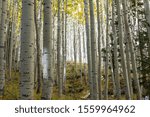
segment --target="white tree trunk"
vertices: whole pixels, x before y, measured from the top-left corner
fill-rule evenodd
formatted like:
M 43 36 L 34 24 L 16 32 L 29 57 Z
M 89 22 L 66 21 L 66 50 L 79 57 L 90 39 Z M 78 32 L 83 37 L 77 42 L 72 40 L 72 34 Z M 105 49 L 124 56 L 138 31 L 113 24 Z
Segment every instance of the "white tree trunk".
M 57 74 L 58 79 L 59 91 L 59 95 L 61 98 L 63 91 L 63 78 L 61 74 L 62 74 L 61 67 L 61 23 L 60 14 L 60 10 L 61 0 L 56 1 L 58 2 L 58 15 L 57 13 L 58 17 L 57 32 L 57 72 L 58 76 Z
M 115 75 L 116 89 L 116 95 L 117 99 L 120 99 L 121 94 L 120 83 L 119 75 L 118 70 L 118 53 L 117 46 L 118 44 L 116 43 L 118 43 L 116 35 L 115 19 L 115 0 L 113 0 L 112 9 L 112 30 L 113 34 L 114 46 L 114 63 L 115 61 L 114 66 L 115 66 L 114 71 Z
M 109 11 L 108 13 L 109 9 L 108 0 L 106 2 L 106 14 L 107 18 L 106 23 L 106 51 L 105 55 L 106 53 L 105 57 L 106 61 L 105 62 L 105 82 L 104 95 L 104 99 L 107 100 L 108 98 L 108 79 L 109 81 L 108 76 L 108 71 L 109 57 L 109 31 L 108 33 L 109 29 L 108 30 L 109 26 L 108 28 L 109 24 Z
M 137 72 L 136 60 L 135 55 L 135 51 L 134 50 L 132 37 L 129 26 L 128 19 L 128 11 L 126 5 L 126 0 L 123 0 L 123 4 L 124 16 L 125 26 L 125 30 L 127 37 L 128 41 L 127 41 L 129 45 L 130 51 L 131 55 L 130 53 L 131 57 L 131 62 L 133 70 L 133 75 L 137 91 L 138 94 L 137 95 L 138 99 L 141 99 L 141 91 L 138 77 Z
M 64 93 L 66 89 L 66 71 L 67 63 L 66 65 L 67 59 L 67 51 L 68 53 L 67 48 L 67 43 L 68 45 L 67 40 L 67 23 L 68 19 L 67 16 L 67 12 L 65 12 L 65 38 L 64 51 L 64 77 L 63 75 L 64 83 Z M 69 9 L 68 8 L 68 0 L 66 0 L 65 10 Z
M 100 10 L 99 6 L 100 8 L 99 1 L 100 0 L 96 0 L 97 6 L 97 15 L 98 29 L 98 55 L 99 53 L 98 58 L 98 95 L 99 93 L 98 97 L 101 101 L 102 98 L 102 89 L 101 76 L 101 33 L 100 35 L 101 31 L 100 17 Z
M 64 90 L 64 84 L 65 78 L 64 79 L 65 71 L 65 13 L 64 4 L 64 0 L 62 0 L 62 34 L 61 32 L 62 36 L 62 64 L 61 68 L 62 76 L 63 79 L 62 84 L 63 86 L 62 86 Z
M 88 12 L 89 8 L 88 5 L 88 1 L 86 0 L 84 0 L 84 9 L 85 19 L 86 25 L 85 26 L 86 32 L 86 36 L 87 42 L 86 40 L 87 44 L 86 42 L 87 48 L 87 53 L 88 67 L 88 77 L 90 89 L 90 99 L 93 99 L 93 87 L 92 72 L 91 57 L 91 43 L 90 34 L 89 19 Z
M 6 0 L 2 0 L 2 10 L 1 17 L 0 18 L 1 18 L 0 33 L 0 97 L 3 96 L 4 91 L 5 79 L 5 64 L 4 55 L 5 43 L 4 45 L 6 34 L 5 36 L 6 32 L 6 25 L 7 11 L 7 1 Z
M 37 60 L 37 69 L 36 67 L 37 71 L 37 93 L 40 93 L 41 84 L 42 76 L 42 55 L 41 44 L 40 44 L 42 39 L 41 38 L 41 34 L 40 36 L 42 29 L 42 1 L 39 1 L 38 9 L 36 8 L 37 6 L 36 2 L 38 1 L 34 0 L 35 1 L 34 10 L 34 16 L 35 24 L 36 38 L 36 46 L 37 52 L 36 56 Z
M 11 79 L 12 65 L 12 60 L 13 50 L 14 42 L 16 35 L 15 37 L 16 33 L 16 29 L 15 31 L 16 25 L 16 14 L 15 14 L 17 9 L 16 8 L 16 0 L 13 0 L 12 5 L 13 3 L 12 17 L 12 27 L 11 31 L 12 31 L 10 40 L 9 51 L 9 79 Z
M 2 9 L 2 0 L 0 0 L 0 28 L 1 26 L 1 21 Z
M 96 69 L 97 61 L 96 52 L 97 54 L 96 49 L 96 45 L 95 30 L 95 23 L 94 8 L 94 4 L 93 0 L 89 0 L 90 14 L 90 24 L 91 28 L 90 26 L 91 31 L 90 29 L 91 34 L 90 32 L 91 36 L 91 54 L 92 58 L 91 56 L 92 64 L 92 73 L 93 87 L 93 99 L 95 99 L 95 100 L 99 98 L 97 98 L 98 96 L 98 91 L 97 87 L 98 89 L 97 84 L 98 86 L 97 81 L 97 70 Z
M 21 59 L 20 57 L 21 64 L 20 69 L 21 73 L 20 90 L 20 99 L 25 99 L 30 100 L 28 99 L 33 99 L 33 95 L 34 81 L 34 0 L 22 0 L 22 22 L 21 39 Z
M 123 72 L 123 76 L 125 80 L 126 86 L 127 99 L 129 99 L 130 101 L 131 97 L 129 83 L 128 75 L 126 62 L 125 55 L 124 47 L 123 40 L 123 26 L 122 21 L 121 8 L 121 4 L 120 0 L 116 0 L 117 10 L 118 17 L 119 29 L 119 43 L 120 47 L 121 61 L 122 68 Z
M 82 54 L 81 45 L 81 41 L 80 28 L 78 26 L 78 32 L 79 46 L 79 56 L 80 70 L 80 83 L 82 84 L 83 79 L 82 78 Z
M 133 99 L 133 93 L 132 80 L 131 71 L 131 67 L 130 54 L 130 50 L 128 40 L 125 41 L 127 41 L 126 44 L 126 51 L 125 49 L 126 53 L 126 59 L 128 62 L 127 61 L 127 66 L 128 70 L 127 68 L 128 73 L 129 83 L 131 96 L 131 99 Z M 125 32 L 124 35 L 125 39 L 127 39 L 127 35 Z
M 52 63 L 52 0 L 44 0 L 44 18 L 43 35 L 43 66 L 44 64 L 43 73 L 43 84 L 42 95 L 42 99 L 51 99 L 52 95 L 53 81 L 53 77 L 52 70 L 53 72 Z

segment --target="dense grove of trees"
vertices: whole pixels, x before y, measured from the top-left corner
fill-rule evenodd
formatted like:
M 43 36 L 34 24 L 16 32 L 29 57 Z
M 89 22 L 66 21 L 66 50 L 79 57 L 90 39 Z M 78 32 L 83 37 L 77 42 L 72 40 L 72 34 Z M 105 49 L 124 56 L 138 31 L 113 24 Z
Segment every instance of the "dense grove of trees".
M 17 99 L 23 99 L 27 100 L 36 99 L 34 93 L 40 94 L 41 99 L 52 99 L 54 90 L 58 90 L 58 97 L 62 97 L 62 95 L 66 95 L 66 91 L 68 86 L 67 78 L 67 72 L 68 64 L 72 64 L 74 69 L 71 73 L 74 79 L 79 79 L 79 86 L 87 85 L 87 89 L 86 99 L 98 100 L 105 99 L 105 100 L 112 99 L 143 99 L 144 96 L 150 96 L 150 36 L 150 0 L 0 0 L 0 98 L 5 99 L 6 83 L 13 83 L 13 79 L 17 76 L 12 74 L 19 74 L 18 80 L 19 96 Z

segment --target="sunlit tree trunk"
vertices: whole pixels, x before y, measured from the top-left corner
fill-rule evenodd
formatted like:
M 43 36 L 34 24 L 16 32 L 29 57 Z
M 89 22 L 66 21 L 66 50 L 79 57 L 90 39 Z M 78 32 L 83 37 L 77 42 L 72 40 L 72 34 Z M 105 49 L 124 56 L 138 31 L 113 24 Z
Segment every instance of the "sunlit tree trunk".
M 22 0 L 22 22 L 21 39 L 21 57 L 20 59 L 21 63 L 20 70 L 21 74 L 20 83 L 20 99 L 25 99 L 30 100 L 28 99 L 33 99 L 33 95 L 34 81 L 34 0 Z
M 52 0 L 44 0 L 44 18 L 43 35 L 43 66 L 44 64 L 43 73 L 43 84 L 42 95 L 42 99 L 51 99 L 52 95 L 53 82 L 53 78 L 52 71 L 53 71 L 52 64 Z

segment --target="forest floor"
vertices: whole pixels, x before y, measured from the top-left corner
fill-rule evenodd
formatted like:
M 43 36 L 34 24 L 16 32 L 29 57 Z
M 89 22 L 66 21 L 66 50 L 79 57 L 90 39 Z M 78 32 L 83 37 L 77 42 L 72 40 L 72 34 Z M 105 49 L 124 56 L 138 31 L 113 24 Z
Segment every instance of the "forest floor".
M 87 77 L 86 79 L 84 72 L 80 70 L 79 65 L 80 64 L 77 64 L 77 68 L 75 71 L 74 65 L 71 63 L 67 63 L 66 80 L 66 86 L 65 91 L 61 97 L 58 96 L 58 87 L 55 83 L 53 89 L 52 100 L 78 100 L 83 99 L 88 93 L 89 95 L 89 90 L 87 83 L 85 83 L 85 80 L 87 81 Z M 19 79 L 20 77 L 19 72 L 12 72 L 12 79 L 8 79 L 8 75 L 6 73 L 6 82 L 4 94 L 3 99 L 6 100 L 18 100 L 19 98 Z M 34 94 L 34 99 L 36 100 L 40 100 L 41 98 L 41 93 L 37 94 L 36 92 L 36 88 L 35 87 Z M 82 79 L 84 79 L 84 81 L 82 83 L 80 76 L 82 73 Z
M 90 94 L 89 91 L 89 87 L 87 81 L 88 83 L 87 72 L 87 67 L 83 65 L 81 70 L 81 65 L 79 64 L 76 65 L 76 69 L 75 66 L 75 64 L 71 62 L 69 62 L 67 63 L 66 74 L 66 81 L 65 90 L 61 97 L 59 97 L 58 92 L 58 85 L 54 84 L 52 98 L 52 100 L 85 100 L 89 99 Z M 3 99 L 6 100 L 18 100 L 19 98 L 19 80 L 20 76 L 19 72 L 12 72 L 12 79 L 8 79 L 8 75 L 6 73 L 6 82 L 4 94 Z M 109 83 L 109 91 L 108 89 L 109 96 L 109 100 L 114 100 L 115 98 L 113 94 L 113 85 L 111 81 Z M 41 93 L 36 94 L 36 87 L 34 90 L 34 100 L 40 100 L 41 98 Z M 121 98 L 121 100 L 125 100 L 125 94 L 123 94 Z M 121 81 L 121 82 L 121 86 L 123 89 L 124 85 L 123 81 Z M 102 87 L 104 86 L 104 82 L 102 79 Z M 82 80 L 80 79 L 82 78 Z M 82 74 L 82 77 L 81 76 Z

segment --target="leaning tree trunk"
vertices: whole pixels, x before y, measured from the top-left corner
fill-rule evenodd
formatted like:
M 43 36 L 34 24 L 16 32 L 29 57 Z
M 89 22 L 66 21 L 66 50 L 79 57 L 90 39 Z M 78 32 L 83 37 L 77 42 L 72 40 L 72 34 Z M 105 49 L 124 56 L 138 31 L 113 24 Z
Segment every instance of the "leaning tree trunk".
M 22 0 L 22 22 L 21 39 L 21 56 L 20 60 L 21 64 L 20 69 L 21 74 L 20 83 L 20 99 L 25 99 L 30 100 L 28 99 L 33 99 L 33 95 L 34 81 L 34 35 L 33 37 L 34 33 L 34 0 Z
M 127 41 L 129 45 L 130 51 L 131 55 L 130 53 L 131 57 L 131 61 L 133 70 L 133 75 L 137 91 L 137 95 L 138 99 L 141 99 L 141 93 L 139 81 L 137 73 L 137 68 L 136 64 L 135 53 L 133 45 L 132 41 L 133 43 L 132 37 L 129 26 L 128 19 L 128 12 L 126 4 L 126 0 L 123 0 L 123 4 L 124 16 L 125 26 L 125 30 L 127 37 L 128 41 Z
M 107 18 L 106 25 L 106 51 L 105 60 L 106 58 L 105 65 L 105 84 L 104 95 L 104 99 L 107 100 L 108 98 L 108 79 L 109 81 L 108 76 L 108 71 L 109 57 L 108 52 L 109 54 L 109 31 L 108 27 L 109 23 L 109 12 L 108 14 L 109 9 L 108 0 L 106 2 L 106 14 Z
M 123 40 L 123 26 L 122 21 L 121 8 L 121 4 L 120 0 L 116 0 L 117 10 L 119 27 L 119 43 L 120 47 L 121 61 L 122 68 L 123 72 L 123 76 L 125 80 L 126 86 L 127 99 L 131 100 L 129 99 L 131 99 L 130 91 L 129 82 L 127 68 L 125 57 L 125 54 Z
M 95 22 L 94 9 L 93 0 L 89 0 L 90 14 L 90 24 L 91 28 L 90 26 L 91 30 L 91 54 L 92 58 L 91 56 L 92 62 L 92 73 L 93 87 L 93 99 L 95 99 L 96 100 L 98 96 L 97 93 L 98 93 L 97 88 L 97 76 L 96 63 L 97 65 L 96 55 L 97 51 L 96 53 L 96 45 L 95 30 Z
M 52 67 L 52 0 L 44 0 L 44 18 L 43 35 L 43 63 L 44 67 L 43 72 L 43 80 L 42 99 L 51 99 L 52 95 L 53 82 Z
M 6 34 L 5 36 L 6 32 L 6 24 L 7 10 L 7 1 L 6 0 L 2 0 L 2 4 L 1 2 L 2 6 L 2 10 L 0 18 L 1 18 L 0 22 L 1 20 L 0 25 L 0 97 L 3 96 L 4 91 L 5 79 L 5 67 L 4 52 L 5 46 L 4 41 L 5 43 L 5 38 Z
M 131 99 L 133 99 L 133 93 L 132 80 L 131 71 L 130 73 L 131 69 L 131 64 L 130 57 L 129 48 L 130 50 L 128 40 L 126 40 L 126 51 L 125 49 L 126 53 L 126 61 L 129 61 L 127 62 L 127 66 L 128 70 L 127 68 L 128 73 L 129 83 L 130 91 L 131 95 Z M 125 39 L 127 39 L 127 35 L 125 31 L 124 35 Z

